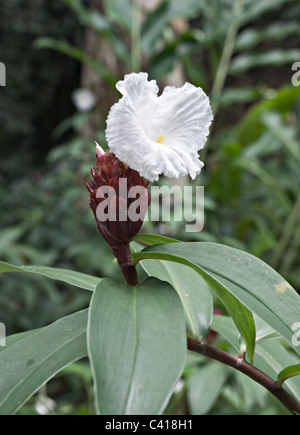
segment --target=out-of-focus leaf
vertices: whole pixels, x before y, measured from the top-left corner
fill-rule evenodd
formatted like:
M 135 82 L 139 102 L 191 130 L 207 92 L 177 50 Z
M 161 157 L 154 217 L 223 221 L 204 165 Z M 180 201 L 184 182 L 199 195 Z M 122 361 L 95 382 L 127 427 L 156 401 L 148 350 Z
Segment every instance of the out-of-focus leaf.
M 106 34 L 109 29 L 110 31 L 110 24 L 104 16 L 97 10 L 90 9 L 86 8 L 81 0 L 63 0 L 64 3 L 72 10 L 76 13 L 78 18 L 83 26 L 92 27 L 95 31 Z
M 262 114 L 267 110 L 279 111 L 279 113 L 284 114 L 291 110 L 297 99 L 300 93 L 300 87 L 286 86 L 279 89 L 272 98 L 260 102 L 251 107 L 250 109 L 243 118 L 237 127 L 238 138 L 241 144 L 245 146 L 256 141 L 265 130 L 265 127 L 262 121 Z
M 253 87 L 248 87 L 248 88 L 244 86 L 243 88 L 229 88 L 225 89 L 217 103 L 224 107 L 227 107 L 233 104 L 242 104 L 254 101 L 259 98 L 260 94 L 259 90 L 258 90 Z
M 262 120 L 264 124 L 274 135 L 288 150 L 296 160 L 300 163 L 300 147 L 298 142 L 293 136 L 293 134 L 288 127 L 284 124 L 282 119 L 277 112 L 273 111 L 265 111 L 262 115 Z
M 250 23 L 259 18 L 264 14 L 275 11 L 282 7 L 285 3 L 290 3 L 290 0 L 262 0 L 258 1 L 248 0 L 244 0 L 245 4 L 244 11 L 241 15 L 240 20 L 242 24 Z
M 168 243 L 177 243 L 180 241 L 175 239 L 159 235 L 154 234 L 150 234 L 138 233 L 133 239 L 133 241 L 144 243 L 148 245 L 154 245 Z
M 162 2 L 154 11 L 148 14 L 142 28 L 142 35 L 141 44 L 143 53 L 148 56 L 153 55 L 156 43 L 159 39 L 168 23 L 173 19 L 177 17 L 184 18 L 192 18 L 198 11 L 203 9 L 203 5 L 197 0 L 186 0 L 184 3 L 179 0 L 168 0 Z M 168 66 L 173 59 L 170 55 L 168 61 Z M 163 69 L 167 69 L 165 65 Z
M 104 0 L 104 2 L 106 13 L 110 20 L 116 23 L 125 27 L 129 32 L 132 26 L 133 2 L 130 0 Z
M 298 23 L 294 22 L 279 22 L 277 23 L 273 23 L 267 27 L 263 29 L 255 29 L 250 28 L 242 31 L 238 37 L 236 44 L 236 51 L 241 51 L 248 50 L 254 47 L 258 44 L 265 41 L 270 40 L 281 40 L 291 35 L 300 35 L 300 29 Z
M 262 181 L 263 185 L 267 186 L 274 197 L 277 197 L 280 204 L 287 214 L 290 212 L 292 204 L 289 197 L 285 191 L 278 188 L 278 181 L 273 175 L 268 172 L 260 165 L 258 161 L 254 160 L 249 160 L 248 158 L 241 157 L 235 160 L 236 165 L 253 174 Z
M 257 345 L 256 352 L 256 365 L 264 372 L 274 379 L 276 379 L 279 373 L 286 368 L 287 365 L 295 365 L 299 362 L 299 358 L 293 353 L 288 351 L 282 343 L 278 340 L 274 339 L 275 340 L 267 340 Z M 294 378 L 287 379 L 285 383 L 284 388 L 288 390 L 299 402 L 300 400 L 300 377 L 292 377 Z
M 228 375 L 228 368 L 222 364 L 211 362 L 199 368 L 191 377 L 188 384 L 188 393 L 187 395 L 189 407 L 192 415 L 203 415 L 208 413 L 215 403 L 222 391 Z
M 299 359 L 295 354 L 287 350 L 285 346 L 281 342 L 281 338 L 274 338 L 274 333 L 264 337 L 258 333 L 255 355 L 255 366 L 274 379 L 276 379 L 279 372 L 284 369 L 287 365 L 296 365 Z M 230 317 L 219 315 L 218 316 L 214 316 L 212 328 L 215 330 L 229 342 L 237 352 L 239 349 L 238 330 Z M 287 380 L 285 386 L 287 390 L 297 398 L 297 400 L 300 400 L 300 378 L 297 377 Z M 259 330 L 260 327 L 258 321 L 257 326 Z
M 77 287 L 92 291 L 94 291 L 97 286 L 102 279 L 82 273 L 74 271 L 63 269 L 55 268 L 44 266 L 16 266 L 0 261 L 0 273 L 19 272 L 23 272 L 33 274 L 40 275 L 56 280 L 68 283 Z
M 245 72 L 251 69 L 256 67 L 267 66 L 271 66 L 274 68 L 277 66 L 288 64 L 293 64 L 295 60 L 300 58 L 300 50 L 296 49 L 278 50 L 271 50 L 267 52 L 256 53 L 242 54 L 235 57 L 230 66 L 229 71 L 232 74 L 240 74 Z

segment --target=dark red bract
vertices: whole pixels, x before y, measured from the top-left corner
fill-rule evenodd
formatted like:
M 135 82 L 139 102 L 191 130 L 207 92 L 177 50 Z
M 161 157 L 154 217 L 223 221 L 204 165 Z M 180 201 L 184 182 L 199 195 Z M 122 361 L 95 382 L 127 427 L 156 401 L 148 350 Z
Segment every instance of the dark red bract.
M 142 204 L 143 204 L 142 210 L 138 209 L 139 215 L 144 217 L 146 213 L 150 200 L 148 189 L 149 182 L 144 179 L 138 172 L 128 167 L 115 156 L 110 150 L 101 155 L 97 153 L 97 166 L 91 168 L 92 178 L 92 182 L 86 185 L 90 194 L 90 207 L 94 214 L 98 229 L 101 235 L 110 246 L 124 274 L 131 265 L 129 244 L 131 240 L 139 231 L 143 223 L 143 217 L 133 221 L 127 212 L 136 199 L 136 198 L 128 196 L 130 191 L 134 186 L 140 186 L 143 198 Z M 110 211 L 110 216 L 114 215 L 115 219 L 99 219 L 98 206 L 104 201 Z M 111 187 L 110 191 L 114 193 L 109 196 L 109 201 L 108 203 L 107 186 Z

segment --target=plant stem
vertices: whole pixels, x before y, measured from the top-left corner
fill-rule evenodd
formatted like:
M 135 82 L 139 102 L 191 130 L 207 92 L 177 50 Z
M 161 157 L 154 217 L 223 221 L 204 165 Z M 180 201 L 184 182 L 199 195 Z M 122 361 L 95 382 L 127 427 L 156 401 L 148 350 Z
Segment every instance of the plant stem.
M 139 72 L 141 67 L 141 17 L 140 8 L 137 0 L 133 0 L 132 5 L 132 17 L 131 40 L 131 52 L 132 72 Z
M 191 338 L 187 338 L 188 349 L 206 356 L 220 362 L 232 367 L 237 370 L 243 373 L 267 389 L 272 394 L 293 414 L 300 414 L 300 404 L 283 388 L 277 386 L 275 381 L 267 375 L 257 368 L 251 365 L 245 360 L 214 347 Z
M 240 16 L 243 10 L 244 4 L 244 0 L 235 0 L 232 13 L 232 19 L 229 25 L 220 60 L 217 69 L 211 93 L 212 103 L 212 110 L 215 120 L 219 107 L 219 100 L 224 88 L 226 80 L 229 70 L 231 59 L 233 55 L 236 42 L 236 40 L 240 25 Z M 209 146 L 210 138 L 208 138 L 207 143 L 204 149 L 202 150 L 201 159 L 205 161 Z M 211 130 L 212 132 L 212 125 Z
M 137 286 L 139 283 L 138 275 L 135 267 L 131 264 L 126 264 L 128 265 L 123 265 L 121 269 L 127 284 L 133 286 Z
M 138 276 L 135 265 L 132 264 L 130 256 L 131 255 L 130 246 L 129 242 L 123 242 L 111 247 L 114 255 L 117 259 L 123 275 L 125 279 L 127 284 L 130 285 L 135 286 L 139 284 Z
M 223 90 L 228 73 L 231 59 L 233 54 L 237 35 L 240 24 L 240 15 L 243 9 L 243 0 L 235 0 L 233 8 L 233 16 L 230 24 L 228 30 L 221 57 L 216 74 L 214 84 L 212 90 L 212 97 L 216 100 L 213 105 L 213 110 L 215 116 L 219 105 L 218 100 L 220 97 Z

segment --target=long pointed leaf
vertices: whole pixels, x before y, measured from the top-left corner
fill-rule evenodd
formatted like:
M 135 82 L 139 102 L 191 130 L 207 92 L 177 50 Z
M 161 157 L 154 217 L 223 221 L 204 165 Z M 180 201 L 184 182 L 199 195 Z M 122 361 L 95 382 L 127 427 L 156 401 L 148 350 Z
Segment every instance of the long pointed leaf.
M 131 254 L 135 261 L 147 258 L 163 258 L 173 261 L 183 262 L 191 267 L 203 276 L 203 271 L 213 281 L 217 281 L 225 287 L 245 306 L 260 317 L 291 344 L 293 333 L 292 327 L 294 323 L 299 321 L 300 305 L 300 297 L 288 282 L 268 265 L 259 259 L 243 251 L 223 245 L 209 242 L 197 242 L 193 243 L 182 243 L 153 246 L 147 248 L 140 253 Z M 295 351 L 300 355 L 300 347 L 294 346 Z M 241 332 L 239 324 L 238 328 Z
M 152 246 L 132 255 L 134 261 L 145 259 L 155 259 L 179 262 L 192 268 L 201 275 L 201 276 L 215 292 L 230 313 L 240 332 L 246 345 L 250 362 L 253 363 L 254 352 L 255 348 L 255 339 L 256 333 L 255 328 L 255 324 L 252 313 L 232 292 L 224 280 L 199 265 L 199 263 L 194 259 L 197 254 L 197 246 L 203 243 L 175 243 L 177 244 Z
M 91 363 L 94 379 L 96 400 L 96 408 L 99 413 L 109 415 L 158 414 L 162 413 L 184 368 L 186 355 L 186 341 L 184 315 L 180 301 L 175 291 L 168 283 L 162 282 L 154 278 L 149 278 L 136 288 L 111 279 L 104 279 L 98 286 L 92 298 L 89 314 L 88 339 L 89 356 Z
M 0 273 L 22 272 L 45 276 L 49 278 L 67 283 L 86 290 L 94 291 L 94 290 L 101 280 L 101 278 L 99 278 L 79 272 L 65 269 L 54 268 L 45 266 L 16 266 L 0 261 Z
M 69 364 L 87 355 L 86 340 L 87 318 L 87 309 L 61 319 L 51 325 L 20 340 L 10 346 L 1 352 L 0 357 L 0 415 L 9 415 L 13 414 L 44 384 L 51 378 Z

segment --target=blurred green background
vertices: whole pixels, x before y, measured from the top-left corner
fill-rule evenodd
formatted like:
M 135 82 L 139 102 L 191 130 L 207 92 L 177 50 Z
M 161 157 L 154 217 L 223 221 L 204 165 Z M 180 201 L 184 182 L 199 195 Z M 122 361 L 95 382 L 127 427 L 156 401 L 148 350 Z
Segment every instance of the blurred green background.
M 67 268 L 99 276 L 121 276 L 109 249 L 99 236 L 89 205 L 85 183 L 90 181 L 90 168 L 95 159 L 94 139 L 106 148 L 104 129 L 109 108 L 120 98 L 114 84 L 127 73 L 145 71 L 157 81 L 161 89 L 166 85 L 181 86 L 187 81 L 203 88 L 210 97 L 215 117 L 207 145 L 200 155 L 206 165 L 195 183 L 185 179 L 180 183 L 205 186 L 205 229 L 198 233 L 185 233 L 185 223 L 175 222 L 145 223 L 142 231 L 158 233 L 183 240 L 214 241 L 243 249 L 263 259 L 285 277 L 296 289 L 300 291 L 300 122 L 300 86 L 292 85 L 292 65 L 300 60 L 300 5 L 298 0 L 72 0 L 11 0 L 0 4 L 0 61 L 6 65 L 6 87 L 0 87 L 0 259 L 17 265 L 36 264 Z M 0 278 L 0 321 L 5 323 L 8 335 L 43 326 L 88 305 L 90 296 L 82 291 L 42 279 L 5 275 Z M 89 414 L 92 410 L 90 372 L 84 361 L 67 368 L 63 376 L 50 382 L 48 392 L 56 401 L 56 413 Z M 258 399 L 237 403 L 232 392 L 237 385 L 233 379 L 208 412 L 241 413 L 263 408 Z M 22 413 L 52 412 L 49 403 L 40 408 L 47 393 L 41 392 L 37 399 L 22 409 Z M 169 412 L 188 413 L 189 405 L 181 398 L 173 401 Z M 174 181 L 160 179 L 162 184 Z

